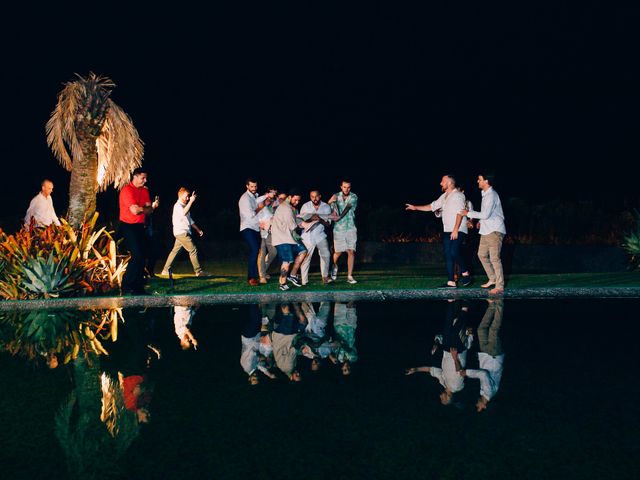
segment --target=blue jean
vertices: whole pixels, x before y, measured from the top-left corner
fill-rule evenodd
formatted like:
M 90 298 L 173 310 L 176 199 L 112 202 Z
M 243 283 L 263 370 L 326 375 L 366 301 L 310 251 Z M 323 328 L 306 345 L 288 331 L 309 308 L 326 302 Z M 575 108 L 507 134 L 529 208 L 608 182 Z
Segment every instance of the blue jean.
M 258 266 L 258 257 L 261 241 L 260 233 L 252 229 L 248 228 L 240 231 L 240 233 L 249 250 L 248 269 L 247 279 L 259 279 Z
M 450 238 L 451 232 L 443 232 L 443 243 L 446 266 L 448 274 L 448 281 L 454 281 L 455 265 L 458 264 L 461 273 L 467 272 L 467 270 L 461 250 L 462 245 L 466 237 L 466 233 L 459 232 L 457 240 L 451 240 Z

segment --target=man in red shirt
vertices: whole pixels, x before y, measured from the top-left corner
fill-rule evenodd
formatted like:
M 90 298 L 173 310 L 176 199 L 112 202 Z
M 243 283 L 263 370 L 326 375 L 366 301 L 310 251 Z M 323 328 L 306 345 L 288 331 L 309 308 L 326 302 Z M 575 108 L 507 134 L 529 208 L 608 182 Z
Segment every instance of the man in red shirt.
M 159 204 L 157 197 L 153 204 L 150 200 L 149 192 L 145 185 L 147 181 L 147 171 L 142 168 L 136 168 L 132 175 L 132 181 L 121 190 L 119 195 L 120 225 L 120 236 L 124 238 L 124 245 L 132 255 L 122 281 L 122 289 L 124 293 L 139 294 L 145 294 L 144 285 L 145 239 L 144 223 L 146 214 L 150 216 Z

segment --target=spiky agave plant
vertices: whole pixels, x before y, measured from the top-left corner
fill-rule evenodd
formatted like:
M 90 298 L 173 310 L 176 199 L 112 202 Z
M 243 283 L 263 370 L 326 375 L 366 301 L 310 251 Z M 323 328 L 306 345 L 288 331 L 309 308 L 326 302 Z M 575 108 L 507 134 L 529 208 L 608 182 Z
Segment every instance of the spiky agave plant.
M 115 83 L 107 77 L 90 73 L 85 77 L 78 75 L 76 80 L 66 83 L 63 89 L 58 95 L 57 104 L 46 125 L 47 141 L 55 156 L 65 169 L 71 172 L 69 195 L 69 221 L 74 227 L 78 227 L 86 216 L 90 217 L 96 210 L 96 194 L 112 184 L 119 189 L 129 181 L 130 173 L 141 164 L 144 150 L 143 145 L 130 117 L 114 102 L 109 98 Z

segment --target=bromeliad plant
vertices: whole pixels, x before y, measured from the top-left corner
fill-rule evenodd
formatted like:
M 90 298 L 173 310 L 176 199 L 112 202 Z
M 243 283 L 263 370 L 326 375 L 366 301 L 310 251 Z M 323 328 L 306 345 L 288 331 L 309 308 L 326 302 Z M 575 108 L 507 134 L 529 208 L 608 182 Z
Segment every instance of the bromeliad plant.
M 128 262 L 128 257 L 117 257 L 116 243 L 105 227 L 96 230 L 96 223 L 98 216 L 97 211 L 89 221 L 84 222 L 78 230 L 61 218 L 61 227 L 51 226 L 44 228 L 27 227 L 12 235 L 8 235 L 0 230 L 0 296 L 6 299 L 56 298 L 62 296 L 78 296 L 94 293 L 105 293 L 119 288 Z

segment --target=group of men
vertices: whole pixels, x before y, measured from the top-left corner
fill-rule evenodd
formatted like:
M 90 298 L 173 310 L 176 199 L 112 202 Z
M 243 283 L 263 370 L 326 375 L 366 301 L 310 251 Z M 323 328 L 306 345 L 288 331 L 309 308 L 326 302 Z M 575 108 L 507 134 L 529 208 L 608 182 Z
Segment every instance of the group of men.
M 266 194 L 258 195 L 258 182 L 250 177 L 246 182 L 246 190 L 238 201 L 240 220 L 240 233 L 249 250 L 247 281 L 251 286 L 269 283 L 268 267 L 278 256 L 281 262 L 279 280 L 279 289 L 285 291 L 289 289 L 288 282 L 298 287 L 308 284 L 311 259 L 315 249 L 319 252 L 322 281 L 326 284 L 336 281 L 338 272 L 338 261 L 342 253 L 347 253 L 347 282 L 351 284 L 357 283 L 353 276 L 357 238 L 355 219 L 358 197 L 351 190 L 351 183 L 348 179 L 341 182 L 339 192 L 331 196 L 328 203 L 323 202 L 319 190 L 310 191 L 310 199 L 298 209 L 302 196 L 297 191 L 279 192 L 274 188 L 268 188 Z M 333 266 L 327 235 L 329 228 L 333 228 Z
M 345 179 L 340 184 L 340 190 L 325 203 L 318 189 L 311 191 L 307 202 L 300 206 L 302 195 L 295 191 L 283 192 L 269 187 L 264 195 L 258 195 L 258 182 L 250 177 L 246 182 L 246 192 L 239 198 L 240 233 L 249 249 L 247 281 L 252 286 L 269 283 L 268 269 L 276 257 L 280 257 L 279 289 L 285 291 L 289 289 L 289 283 L 299 287 L 308 284 L 312 254 L 317 250 L 319 254 L 322 283 L 329 284 L 337 279 L 339 259 L 343 252 L 347 254 L 347 283 L 358 283 L 353 276 L 357 238 L 355 219 L 358 197 L 351 190 L 351 182 Z M 493 188 L 494 176 L 489 174 L 478 175 L 477 182 L 482 194 L 481 210 L 477 212 L 457 184 L 454 175 L 443 175 L 440 184 L 443 195 L 429 204 L 419 206 L 406 203 L 406 210 L 430 211 L 441 217 L 443 225 L 443 242 L 448 279 L 443 288 L 457 288 L 458 284 L 469 286 L 473 281 L 463 253 L 466 235 L 476 219 L 480 237 L 478 255 L 489 280 L 480 286 L 489 289 L 490 295 L 504 292 L 504 276 L 500 256 L 503 239 L 506 233 L 503 210 L 499 196 Z M 131 257 L 122 282 L 123 291 L 135 294 L 144 294 L 146 250 L 148 246 L 144 225 L 159 205 L 158 197 L 152 202 L 146 185 L 147 173 L 142 167 L 133 171 L 131 182 L 122 189 L 119 196 L 120 234 Z M 192 239 L 193 230 L 201 237 L 204 233 L 191 217 L 190 209 L 198 196 L 182 186 L 178 192 L 178 198 L 173 208 L 172 219 L 175 242 L 161 273 L 168 276 L 176 256 L 183 248 L 187 251 L 196 276 L 207 276 L 200 265 L 197 249 Z M 25 217 L 25 225 L 47 226 L 51 224 L 60 225 L 52 201 L 53 181 L 46 179 L 41 183 L 41 191 L 32 199 Z M 333 257 L 330 250 L 327 233 L 333 231 Z M 460 274 L 456 282 L 456 271 Z
M 430 211 L 441 217 L 443 224 L 443 243 L 448 279 L 443 288 L 457 288 L 458 284 L 455 279 L 456 267 L 460 273 L 460 282 L 462 286 L 472 285 L 472 279 L 462 251 L 469 228 L 474 228 L 472 220 L 478 220 L 477 225 L 480 236 L 478 255 L 489 280 L 480 287 L 488 289 L 492 295 L 504 293 L 504 275 L 500 256 L 502 244 L 506 231 L 503 211 L 499 195 L 493 188 L 495 177 L 489 173 L 477 176 L 477 183 L 482 193 L 481 211 L 474 211 L 471 202 L 467 201 L 463 191 L 457 184 L 454 175 L 443 175 L 440 184 L 443 193 L 440 197 L 429 204 L 418 206 L 406 203 L 406 210 L 423 211 Z

